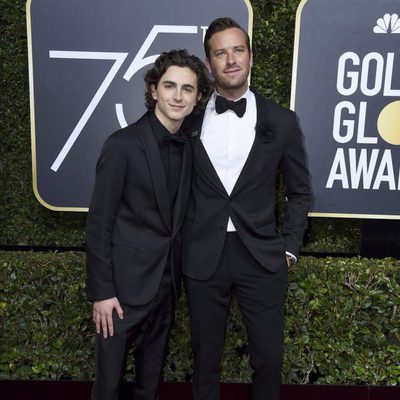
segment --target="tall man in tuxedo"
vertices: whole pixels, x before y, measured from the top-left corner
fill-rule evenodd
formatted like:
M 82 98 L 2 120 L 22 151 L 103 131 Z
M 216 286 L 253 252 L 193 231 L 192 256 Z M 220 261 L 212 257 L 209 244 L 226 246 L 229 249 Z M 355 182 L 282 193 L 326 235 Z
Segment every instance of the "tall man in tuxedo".
M 249 35 L 231 18 L 220 18 L 211 23 L 205 35 L 206 64 L 214 76 L 216 89 L 209 101 L 204 112 L 191 122 L 190 136 L 193 153 L 193 171 L 191 192 L 183 233 L 183 272 L 185 276 L 191 324 L 194 371 L 193 391 L 195 400 L 219 400 L 220 361 L 224 343 L 225 321 L 232 294 L 236 295 L 246 326 L 251 366 L 253 370 L 253 400 L 278 400 L 283 347 L 284 304 L 288 269 L 292 267 L 297 259 L 307 223 L 307 214 L 311 200 L 308 171 L 301 133 L 294 113 L 266 99 L 247 87 L 252 62 Z M 275 184 L 278 173 L 283 175 L 287 202 L 282 231 L 277 233 L 275 221 Z
M 174 314 L 174 296 L 180 281 L 181 242 L 180 231 L 183 222 L 189 193 L 191 169 L 191 154 L 187 140 L 180 130 L 183 119 L 199 106 L 203 95 L 207 97 L 209 86 L 207 71 L 202 61 L 183 50 L 176 50 L 160 55 L 153 68 L 146 72 L 146 105 L 149 111 L 136 122 L 110 136 L 105 142 L 96 167 L 96 180 L 89 211 L 86 234 L 87 254 L 87 297 L 93 304 L 93 318 L 96 328 L 96 379 L 92 392 L 92 400 L 117 400 L 128 350 L 132 344 L 136 344 L 135 355 L 136 382 L 133 395 L 133 400 L 152 400 L 156 398 L 166 352 L 166 345 Z

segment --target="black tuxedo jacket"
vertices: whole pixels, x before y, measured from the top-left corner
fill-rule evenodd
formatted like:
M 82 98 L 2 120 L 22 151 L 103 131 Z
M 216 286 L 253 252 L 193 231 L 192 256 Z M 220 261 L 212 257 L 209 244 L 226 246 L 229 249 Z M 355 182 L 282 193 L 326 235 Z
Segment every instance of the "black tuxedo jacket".
M 87 268 L 87 298 L 92 301 L 117 297 L 121 303 L 132 305 L 142 305 L 148 303 L 154 296 L 158 288 L 169 256 L 175 284 L 179 282 L 181 254 L 181 241 L 179 232 L 183 222 L 190 188 L 191 154 L 189 144 L 184 144 L 181 173 L 172 220 L 170 203 L 160 151 L 149 121 L 149 113 L 133 124 L 116 132 L 107 139 L 101 152 L 96 168 L 96 180 L 88 216 L 86 232 Z
M 285 250 L 298 256 L 307 224 L 307 215 L 312 198 L 309 182 L 309 177 L 302 136 L 295 113 L 279 106 L 256 93 L 257 119 L 255 140 L 242 171 L 230 195 L 226 191 L 217 174 L 200 139 L 201 129 L 204 113 L 191 121 L 189 133 L 193 157 L 193 168 L 191 192 L 187 213 L 182 233 L 183 241 L 183 273 L 191 278 L 203 280 L 208 279 L 215 271 L 223 249 L 229 215 L 239 236 L 254 258 L 264 267 L 272 272 L 281 267 L 285 259 Z M 280 233 L 276 232 L 275 213 L 275 183 L 279 170 L 283 175 L 287 200 L 283 226 Z

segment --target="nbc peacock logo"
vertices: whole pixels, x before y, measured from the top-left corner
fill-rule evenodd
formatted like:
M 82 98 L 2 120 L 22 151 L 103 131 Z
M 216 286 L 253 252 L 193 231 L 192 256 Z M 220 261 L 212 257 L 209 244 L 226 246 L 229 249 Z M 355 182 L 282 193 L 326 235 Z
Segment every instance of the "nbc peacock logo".
M 387 13 L 376 21 L 376 24 L 373 29 L 373 32 L 379 34 L 400 34 L 400 19 L 398 15 L 399 14 L 393 13 L 395 14 L 389 14 Z

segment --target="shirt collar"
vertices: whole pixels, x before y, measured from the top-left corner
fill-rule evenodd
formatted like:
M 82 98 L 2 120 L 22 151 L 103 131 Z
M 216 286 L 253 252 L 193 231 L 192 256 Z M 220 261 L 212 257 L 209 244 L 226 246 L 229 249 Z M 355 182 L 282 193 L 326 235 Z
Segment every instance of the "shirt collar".
M 168 137 L 172 135 L 168 130 L 160 121 L 155 114 L 154 110 L 153 112 L 150 113 L 150 124 L 152 128 L 154 135 L 159 146 L 161 147 L 163 140 L 164 137 Z M 175 135 L 179 135 L 180 133 L 180 129 L 174 134 Z
M 207 108 L 209 108 L 209 110 L 215 112 L 215 102 L 217 95 L 221 95 L 215 89 L 208 103 Z M 248 87 L 245 93 L 240 97 L 234 100 L 235 102 L 243 98 L 246 98 L 247 102 L 248 103 L 249 103 L 250 95 L 251 92 L 249 87 Z

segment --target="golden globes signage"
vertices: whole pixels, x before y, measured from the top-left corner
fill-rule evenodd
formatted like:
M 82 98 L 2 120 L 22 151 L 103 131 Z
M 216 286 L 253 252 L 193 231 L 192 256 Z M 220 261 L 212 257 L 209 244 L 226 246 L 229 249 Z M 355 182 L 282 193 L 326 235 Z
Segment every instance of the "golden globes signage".
M 203 40 L 208 24 L 214 19 L 229 14 L 252 34 L 252 11 L 249 0 L 201 0 L 172 0 L 168 1 L 150 0 L 143 2 L 128 0 L 28 0 L 27 5 L 27 20 L 30 87 L 33 184 L 35 194 L 40 203 L 53 210 L 68 211 L 87 211 L 94 180 L 95 164 L 102 145 L 109 134 L 136 120 L 144 113 L 144 74 L 161 52 L 179 48 L 184 48 L 204 59 Z
M 365 218 L 400 219 L 400 2 L 396 0 L 303 0 L 299 6 L 297 16 L 292 88 L 292 107 L 298 113 L 305 138 L 315 200 L 310 216 L 328 216 Z

